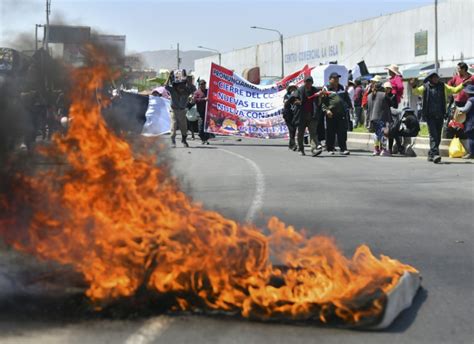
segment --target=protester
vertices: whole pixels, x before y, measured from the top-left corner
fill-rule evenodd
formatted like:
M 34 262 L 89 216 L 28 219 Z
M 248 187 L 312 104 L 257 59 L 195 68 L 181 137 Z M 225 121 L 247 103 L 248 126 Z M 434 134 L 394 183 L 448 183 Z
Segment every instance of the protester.
M 209 134 L 205 130 L 205 119 L 206 107 L 208 98 L 208 90 L 206 86 L 207 85 L 205 80 L 199 80 L 199 86 L 198 90 L 194 94 L 194 100 L 198 112 L 200 117 L 199 120 L 199 136 L 203 145 L 209 145 Z
M 442 162 L 439 150 L 439 146 L 441 142 L 441 135 L 444 119 L 446 115 L 447 103 L 447 97 L 450 95 L 455 94 L 461 91 L 463 87 L 463 83 L 455 87 L 450 86 L 440 81 L 439 75 L 435 72 L 431 72 L 425 79 L 423 85 L 417 87 L 417 83 L 415 79 L 410 79 L 410 84 L 413 88 L 413 93 L 416 95 L 422 95 L 423 101 L 423 105 L 422 114 L 427 123 L 429 132 L 430 144 L 430 149 L 428 155 L 428 161 L 436 163 Z
M 175 80 L 172 83 L 171 74 L 166 83 L 166 90 L 171 94 L 171 106 L 172 110 L 171 115 L 171 139 L 172 147 L 176 148 L 176 132 L 178 128 L 181 132 L 182 138 L 182 142 L 185 147 L 189 147 L 187 140 L 187 133 L 188 129 L 186 116 L 188 100 L 189 95 L 193 94 L 196 88 L 189 84 L 189 81 Z
M 283 117 L 288 128 L 289 136 L 289 149 L 294 151 L 298 148 L 295 141 L 296 131 L 298 123 L 295 123 L 295 111 L 294 101 L 296 100 L 296 96 L 295 91 L 297 91 L 297 86 L 290 84 L 287 88 L 287 92 L 284 97 L 284 102 Z
M 474 76 L 468 72 L 468 66 L 465 62 L 461 62 L 457 64 L 457 71 L 456 75 L 454 75 L 452 79 L 448 81 L 448 86 L 457 86 L 461 84 L 465 85 L 470 83 L 470 84 L 474 85 Z M 466 103 L 469 97 L 470 96 L 463 90 L 458 93 L 456 97 L 454 97 L 455 105 L 459 107 L 463 107 Z
M 355 88 L 355 84 L 353 80 L 349 80 L 348 83 L 347 90 L 346 90 L 351 103 L 351 107 L 349 115 L 347 116 L 348 124 L 348 131 L 352 131 L 354 126 L 352 119 L 354 116 L 354 98 Z
M 459 107 L 458 110 L 466 114 L 466 119 L 464 123 L 464 132 L 467 137 L 468 143 L 468 153 L 462 158 L 467 159 L 474 159 L 474 84 L 469 84 L 463 90 L 467 97 L 468 97 L 464 107 Z
M 354 114 L 355 118 L 354 123 L 354 128 L 356 128 L 361 125 L 363 124 L 362 114 L 363 110 L 362 105 L 362 100 L 364 92 L 360 78 L 357 78 L 355 81 L 354 95 L 353 98 Z
M 313 78 L 310 76 L 306 76 L 304 85 L 299 87 L 297 91 L 297 95 L 298 99 L 293 103 L 298 106 L 296 108 L 298 119 L 298 127 L 297 125 L 298 132 L 297 136 L 298 146 L 298 150 L 303 157 L 305 155 L 304 146 L 304 137 L 306 128 L 308 128 L 310 138 L 311 152 L 313 157 L 320 155 L 322 153 L 322 149 L 318 147 L 317 127 L 318 123 L 318 91 L 313 85 Z
M 393 64 L 386 68 L 388 71 L 389 77 L 389 81 L 392 87 L 391 91 L 395 96 L 396 104 L 397 105 L 392 107 L 397 108 L 400 103 L 403 96 L 404 90 L 403 81 L 402 76 L 397 65 Z
M 390 123 L 392 119 L 390 108 L 390 98 L 386 96 L 388 92 L 391 92 L 391 88 L 387 87 L 385 90 L 380 83 L 374 83 L 370 94 L 368 98 L 367 125 L 374 133 L 374 147 L 373 156 L 389 156 L 391 155 L 386 146 L 386 142 L 385 133 L 388 132 Z
M 188 98 L 188 102 L 187 109 L 189 110 L 195 105 L 194 101 L 193 96 L 197 89 L 195 85 L 194 84 L 194 78 L 192 75 L 188 75 L 186 79 L 187 87 L 189 87 L 192 92 Z M 191 133 L 191 139 L 195 141 L 195 133 L 197 133 L 199 129 L 198 126 L 198 121 L 193 121 L 188 118 L 187 119 L 187 123 L 188 129 Z
M 326 136 L 326 147 L 328 152 L 332 155 L 334 155 L 336 134 L 341 154 L 349 156 L 350 152 L 347 148 L 347 116 L 352 105 L 348 95 L 343 86 L 339 82 L 340 75 L 337 73 L 331 73 L 329 77 L 329 83 L 324 88 L 325 95 L 322 101 L 322 109 L 326 116 L 326 123 L 327 127 Z

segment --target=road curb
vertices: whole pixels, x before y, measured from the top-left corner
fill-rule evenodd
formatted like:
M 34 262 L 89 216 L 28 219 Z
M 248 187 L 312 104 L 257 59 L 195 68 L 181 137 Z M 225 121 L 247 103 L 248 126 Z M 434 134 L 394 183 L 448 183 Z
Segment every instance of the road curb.
M 349 149 L 358 149 L 368 151 L 373 151 L 373 134 L 369 133 L 362 133 L 348 132 L 348 141 L 347 141 Z M 414 138 L 405 138 L 405 146 L 410 146 L 417 155 L 418 156 L 427 156 L 429 149 L 429 137 L 416 137 Z M 451 141 L 450 139 L 442 139 L 440 147 L 440 152 L 441 156 L 445 157 L 449 157 L 449 145 Z

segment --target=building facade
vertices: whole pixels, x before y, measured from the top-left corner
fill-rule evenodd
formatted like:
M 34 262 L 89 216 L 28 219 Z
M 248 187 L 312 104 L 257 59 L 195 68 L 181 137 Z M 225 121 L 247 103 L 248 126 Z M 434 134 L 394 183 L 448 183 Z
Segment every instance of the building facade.
M 398 64 L 402 71 L 435 63 L 435 9 L 433 4 L 411 10 L 395 13 L 335 27 L 316 32 L 284 38 L 284 53 L 285 75 L 302 68 L 306 64 L 313 66 L 336 61 L 350 69 L 363 59 L 366 63 L 370 73 L 383 73 L 385 67 L 391 64 Z M 438 6 L 438 20 L 440 73 L 445 77 L 452 75 L 458 62 L 463 61 L 474 62 L 474 27 L 472 23 L 474 12 L 474 0 L 441 0 Z M 262 76 L 281 76 L 281 46 L 279 40 L 253 46 L 221 54 L 222 65 L 239 73 L 245 69 L 258 66 Z M 215 55 L 195 61 L 195 76 L 208 79 L 212 62 L 218 63 L 218 56 Z

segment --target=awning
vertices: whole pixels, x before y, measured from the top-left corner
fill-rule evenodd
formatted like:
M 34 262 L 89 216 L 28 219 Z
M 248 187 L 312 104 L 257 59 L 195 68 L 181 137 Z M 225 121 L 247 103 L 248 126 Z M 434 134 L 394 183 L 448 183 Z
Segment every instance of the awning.
M 424 64 L 419 64 L 409 68 L 403 70 L 402 75 L 403 73 L 403 79 L 407 79 L 418 78 L 423 75 L 429 73 L 430 71 L 435 69 L 435 67 L 434 63 L 422 63 Z

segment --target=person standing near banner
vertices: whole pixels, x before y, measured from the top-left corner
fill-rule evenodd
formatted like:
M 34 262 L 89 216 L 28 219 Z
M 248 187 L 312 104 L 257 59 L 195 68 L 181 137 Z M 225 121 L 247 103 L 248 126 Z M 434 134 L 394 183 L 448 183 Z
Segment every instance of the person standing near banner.
M 181 131 L 183 147 L 189 147 L 186 139 L 188 130 L 186 114 L 187 111 L 188 97 L 193 94 L 195 89 L 188 84 L 187 79 L 182 80 L 175 77 L 172 83 L 171 80 L 172 75 L 170 75 L 165 86 L 167 91 L 171 94 L 171 106 L 172 110 L 171 115 L 171 139 L 172 147 L 176 148 L 176 132 L 178 128 Z
M 305 156 L 304 145 L 304 136 L 306 128 L 308 129 L 310 137 L 311 153 L 314 158 L 322 153 L 322 149 L 318 147 L 317 127 L 318 123 L 318 97 L 319 95 L 316 88 L 313 85 L 313 78 L 310 76 L 306 76 L 304 85 L 299 87 L 297 91 L 297 96 L 298 98 L 295 102 L 295 106 L 296 104 L 299 117 L 298 132 L 297 137 L 298 145 L 298 149 L 301 155 Z
M 295 110 L 294 101 L 296 100 L 296 96 L 295 92 L 298 89 L 296 85 L 290 84 L 287 88 L 287 92 L 284 97 L 284 102 L 283 117 L 288 128 L 289 136 L 289 149 L 295 151 L 299 148 L 297 147 L 295 139 L 296 135 L 297 123 L 295 123 L 295 117 L 294 108 Z
M 341 153 L 343 155 L 348 155 L 351 153 L 347 149 L 347 117 L 352 106 L 350 98 L 344 88 L 339 82 L 340 75 L 337 73 L 331 73 L 329 77 L 329 84 L 324 87 L 323 91 L 325 95 L 322 101 L 322 109 L 326 116 L 327 131 L 326 134 L 326 145 L 328 152 L 332 155 L 334 155 L 335 143 L 336 134 Z
M 208 90 L 206 86 L 207 85 L 205 80 L 199 80 L 199 88 L 194 94 L 194 100 L 198 112 L 200 117 L 199 122 L 199 136 L 201 140 L 203 145 L 205 144 L 209 145 L 209 134 L 205 130 L 205 115 L 207 102 Z

